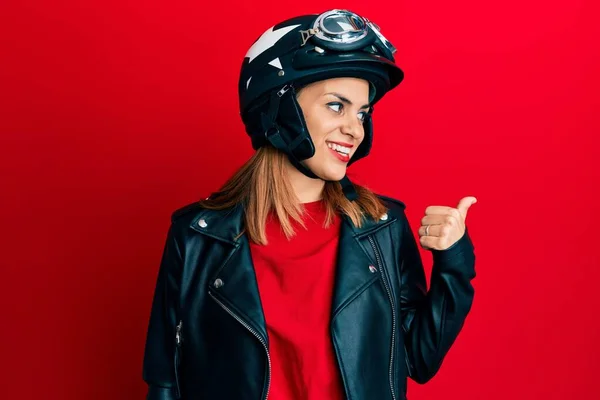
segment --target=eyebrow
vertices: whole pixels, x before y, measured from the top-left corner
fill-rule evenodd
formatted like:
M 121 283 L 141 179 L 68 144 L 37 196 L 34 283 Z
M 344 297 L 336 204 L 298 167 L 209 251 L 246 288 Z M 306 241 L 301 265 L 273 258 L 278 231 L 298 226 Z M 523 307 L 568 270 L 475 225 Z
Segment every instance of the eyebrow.
M 346 104 L 351 105 L 353 104 L 350 100 L 338 93 L 332 92 L 330 93 L 326 93 L 326 95 L 332 95 L 336 97 L 341 101 Z M 361 109 L 365 109 L 370 107 L 369 103 L 364 105 L 359 108 Z

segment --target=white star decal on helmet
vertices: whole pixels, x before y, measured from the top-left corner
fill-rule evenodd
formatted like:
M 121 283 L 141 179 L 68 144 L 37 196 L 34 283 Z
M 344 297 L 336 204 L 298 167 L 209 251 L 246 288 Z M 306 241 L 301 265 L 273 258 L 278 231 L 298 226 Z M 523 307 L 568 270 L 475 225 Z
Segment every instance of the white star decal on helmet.
M 249 63 L 253 61 L 257 57 L 265 51 L 274 46 L 281 38 L 294 29 L 301 25 L 291 25 L 289 26 L 283 27 L 274 31 L 272 27 L 261 35 L 261 36 L 252 46 L 248 51 L 245 57 L 249 58 Z
M 283 69 L 281 62 L 279 58 L 277 58 L 269 62 L 269 65 L 271 65 L 281 70 L 282 69 Z

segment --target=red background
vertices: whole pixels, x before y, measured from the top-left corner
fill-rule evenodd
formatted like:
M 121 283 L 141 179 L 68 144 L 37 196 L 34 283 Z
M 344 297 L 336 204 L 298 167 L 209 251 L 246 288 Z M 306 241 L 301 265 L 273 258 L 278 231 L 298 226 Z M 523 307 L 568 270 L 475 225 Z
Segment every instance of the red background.
M 407 74 L 404 82 L 381 102 L 374 116 L 376 138 L 371 156 L 350 168 L 354 180 L 405 202 L 414 233 L 427 205 L 456 205 L 462 196 L 475 195 L 479 201 L 470 210 L 466 221 L 477 250 L 476 300 L 463 330 L 439 372 L 428 385 L 409 384 L 409 399 L 599 399 L 596 377 L 599 352 L 598 239 L 599 127 L 600 52 L 597 2 L 590 0 L 481 2 L 415 1 L 378 2 L 352 1 L 257 1 L 244 3 L 119 1 L 2 1 L 0 9 L 0 191 L 2 300 L 1 358 L 2 399 L 142 399 L 145 393 L 141 365 L 151 298 L 170 214 L 176 208 L 205 196 L 216 188 L 253 153 L 237 110 L 237 76 L 243 56 L 255 38 L 276 22 L 294 15 L 345 6 L 374 20 L 398 49 L 397 60 Z M 429 274 L 431 253 L 421 250 Z

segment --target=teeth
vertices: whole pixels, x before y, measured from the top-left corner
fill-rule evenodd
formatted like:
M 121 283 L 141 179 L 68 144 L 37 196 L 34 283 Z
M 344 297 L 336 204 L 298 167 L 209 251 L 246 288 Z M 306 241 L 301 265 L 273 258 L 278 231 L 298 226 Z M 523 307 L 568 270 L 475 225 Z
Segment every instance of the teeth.
M 350 148 L 335 144 L 331 143 L 327 143 L 328 147 L 341 153 L 345 155 L 348 155 L 350 152 Z

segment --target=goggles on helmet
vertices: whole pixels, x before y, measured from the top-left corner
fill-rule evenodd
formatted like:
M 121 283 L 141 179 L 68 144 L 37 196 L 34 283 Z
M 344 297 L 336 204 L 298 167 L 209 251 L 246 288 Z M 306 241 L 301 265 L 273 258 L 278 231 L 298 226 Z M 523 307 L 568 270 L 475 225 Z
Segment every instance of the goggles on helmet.
M 325 49 L 344 52 L 362 49 L 369 51 L 368 47 L 373 46 L 372 51 L 377 52 L 377 50 L 388 59 L 393 61 L 396 48 L 382 35 L 378 26 L 366 18 L 347 10 L 335 9 L 326 12 L 318 16 L 310 29 L 301 32 L 303 41 L 302 46 L 306 44 L 309 39 L 318 47 Z

